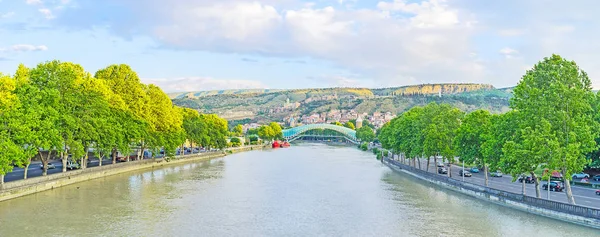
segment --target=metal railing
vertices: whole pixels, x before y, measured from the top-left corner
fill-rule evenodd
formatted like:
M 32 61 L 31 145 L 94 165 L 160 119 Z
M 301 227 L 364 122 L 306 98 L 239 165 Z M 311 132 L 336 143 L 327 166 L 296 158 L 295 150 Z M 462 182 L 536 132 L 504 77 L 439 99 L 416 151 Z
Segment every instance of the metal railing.
M 522 203 L 536 207 L 550 210 L 584 217 L 589 218 L 600 219 L 600 209 L 576 205 L 555 201 L 537 198 L 502 190 L 495 189 L 461 181 L 433 173 L 403 164 L 398 161 L 392 160 L 385 158 L 386 162 L 397 167 L 411 172 L 432 180 L 443 182 L 454 186 L 488 195 L 497 197 L 501 200 L 508 200 Z

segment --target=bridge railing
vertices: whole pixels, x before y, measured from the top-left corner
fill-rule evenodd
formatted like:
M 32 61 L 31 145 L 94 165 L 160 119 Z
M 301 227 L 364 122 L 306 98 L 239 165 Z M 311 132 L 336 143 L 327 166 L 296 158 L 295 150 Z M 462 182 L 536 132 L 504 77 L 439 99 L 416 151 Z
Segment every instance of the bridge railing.
M 497 197 L 501 200 L 507 200 L 524 203 L 536 207 L 584 217 L 598 219 L 600 220 L 600 209 L 576 205 L 528 196 L 502 190 L 495 189 L 461 181 L 459 180 L 453 179 L 446 176 L 433 173 L 403 164 L 398 161 L 387 158 L 383 158 L 386 162 L 399 168 L 404 169 L 429 179 L 447 183 L 457 187 L 481 193 L 485 195 L 492 195 Z

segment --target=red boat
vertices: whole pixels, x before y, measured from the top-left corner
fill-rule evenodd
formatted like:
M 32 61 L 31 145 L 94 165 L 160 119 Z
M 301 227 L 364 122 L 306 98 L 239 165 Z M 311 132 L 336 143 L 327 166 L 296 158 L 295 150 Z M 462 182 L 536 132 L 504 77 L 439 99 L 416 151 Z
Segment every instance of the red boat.
M 286 141 L 281 144 L 281 148 L 287 148 L 291 146 L 289 142 Z
M 280 141 L 274 141 L 272 145 L 272 148 L 280 148 L 281 146 L 282 145 L 278 142 Z

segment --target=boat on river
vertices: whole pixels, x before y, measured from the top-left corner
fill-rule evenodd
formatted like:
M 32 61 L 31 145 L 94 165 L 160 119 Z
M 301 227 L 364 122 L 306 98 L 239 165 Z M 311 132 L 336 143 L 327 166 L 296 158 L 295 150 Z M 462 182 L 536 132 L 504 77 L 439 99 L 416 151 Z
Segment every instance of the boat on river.
M 276 142 L 275 140 L 272 144 L 272 148 L 280 148 L 281 146 L 280 142 L 276 140 Z
M 292 145 L 288 142 L 286 141 L 282 143 L 281 144 L 281 148 L 287 148 L 291 146 Z

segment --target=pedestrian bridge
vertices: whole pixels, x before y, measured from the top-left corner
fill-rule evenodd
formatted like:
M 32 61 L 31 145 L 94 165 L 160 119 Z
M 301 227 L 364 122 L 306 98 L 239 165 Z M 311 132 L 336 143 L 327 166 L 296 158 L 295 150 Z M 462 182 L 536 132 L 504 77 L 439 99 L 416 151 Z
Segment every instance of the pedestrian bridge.
M 289 141 L 293 141 L 300 138 L 308 136 L 313 137 L 327 137 L 336 138 L 343 137 L 348 141 L 352 143 L 358 144 L 359 140 L 356 136 L 356 131 L 348 128 L 336 125 L 330 124 L 308 124 L 288 129 L 284 129 L 282 132 L 285 139 Z M 328 130 L 337 132 L 336 135 L 310 134 L 310 132 L 315 130 Z

